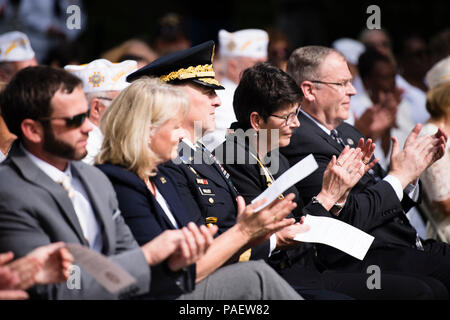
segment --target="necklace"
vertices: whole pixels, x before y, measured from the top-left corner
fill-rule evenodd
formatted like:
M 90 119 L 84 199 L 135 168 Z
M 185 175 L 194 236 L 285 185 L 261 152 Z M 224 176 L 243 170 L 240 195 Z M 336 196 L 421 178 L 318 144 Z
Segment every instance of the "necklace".
M 257 162 L 260 167 L 263 171 L 266 179 L 266 183 L 267 187 L 270 187 L 272 185 L 275 180 L 271 173 L 270 172 L 266 167 L 259 159 L 259 158 L 250 151 L 249 152 L 249 153 Z M 280 199 L 283 199 L 285 195 L 281 194 L 277 197 Z

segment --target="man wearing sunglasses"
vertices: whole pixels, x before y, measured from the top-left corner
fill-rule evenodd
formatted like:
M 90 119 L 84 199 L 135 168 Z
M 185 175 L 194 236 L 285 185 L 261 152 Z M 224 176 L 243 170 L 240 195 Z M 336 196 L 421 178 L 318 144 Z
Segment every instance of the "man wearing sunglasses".
M 100 150 L 103 140 L 103 136 L 98 126 L 105 110 L 112 104 L 113 99 L 130 84 L 125 79 L 127 75 L 137 69 L 137 61 L 127 60 L 120 63 L 113 63 L 105 59 L 98 59 L 84 65 L 68 65 L 64 67 L 65 70 L 75 75 L 82 80 L 83 86 L 83 90 L 86 96 L 90 111 L 88 118 L 92 125 L 93 129 L 89 134 L 87 149 L 88 153 L 83 161 L 89 164 L 93 164 L 95 157 Z

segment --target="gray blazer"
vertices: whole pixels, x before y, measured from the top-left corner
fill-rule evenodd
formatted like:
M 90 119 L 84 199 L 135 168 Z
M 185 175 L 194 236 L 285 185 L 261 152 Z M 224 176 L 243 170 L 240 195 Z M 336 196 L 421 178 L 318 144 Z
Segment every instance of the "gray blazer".
M 65 190 L 42 171 L 27 157 L 16 142 L 13 147 L 7 160 L 0 165 L 0 252 L 13 251 L 16 257 L 24 256 L 36 247 L 59 241 L 88 245 L 83 236 L 82 230 L 72 204 Z M 137 279 L 136 285 L 129 289 L 126 293 L 141 294 L 147 292 L 150 286 L 150 269 L 142 252 L 120 214 L 116 197 L 114 190 L 106 176 L 98 169 L 78 161 L 71 162 L 73 175 L 79 177 L 85 187 L 101 229 L 103 240 L 103 254 L 126 270 Z M 81 268 L 81 289 L 68 289 L 66 283 L 43 286 L 35 286 L 30 293 L 44 299 L 115 299 L 120 298 L 106 291 L 100 284 Z

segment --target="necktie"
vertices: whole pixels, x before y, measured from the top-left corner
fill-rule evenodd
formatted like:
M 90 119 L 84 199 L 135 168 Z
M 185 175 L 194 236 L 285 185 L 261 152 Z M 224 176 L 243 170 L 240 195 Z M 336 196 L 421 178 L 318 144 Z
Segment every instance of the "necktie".
M 101 245 L 99 235 L 97 231 L 99 228 L 98 223 L 94 215 L 91 211 L 89 204 L 82 194 L 73 188 L 71 181 L 71 177 L 67 175 L 63 175 L 65 176 L 60 180 L 58 182 L 64 189 L 67 193 L 72 203 L 74 210 L 76 214 L 84 236 L 90 247 L 98 251 L 101 249 Z
M 423 246 L 420 238 L 418 233 L 416 233 L 416 248 L 421 251 L 424 251 L 424 247 Z
M 334 140 L 342 146 L 344 147 L 346 146 L 343 140 L 340 136 L 338 131 L 336 129 L 332 129 L 334 130 L 331 130 L 330 135 Z
M 63 177 L 62 180 L 58 181 L 58 182 L 64 189 L 68 194 L 68 195 L 72 202 L 73 202 L 74 192 L 74 190 L 71 184 L 71 179 L 68 175 L 64 175 L 64 179 Z

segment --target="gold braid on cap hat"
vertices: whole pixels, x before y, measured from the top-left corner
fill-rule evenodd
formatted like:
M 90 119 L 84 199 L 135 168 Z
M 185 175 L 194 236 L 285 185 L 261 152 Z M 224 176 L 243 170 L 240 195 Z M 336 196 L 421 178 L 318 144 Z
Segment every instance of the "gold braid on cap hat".
M 222 86 L 216 79 L 212 78 L 199 78 L 196 80 L 198 80 L 205 83 L 210 84 L 216 85 L 218 86 Z
M 215 73 L 211 64 L 204 65 L 199 65 L 195 67 L 191 66 L 186 69 L 182 68 L 167 75 L 160 76 L 161 81 L 167 82 L 175 80 L 183 80 L 192 78 L 205 77 L 214 77 Z

